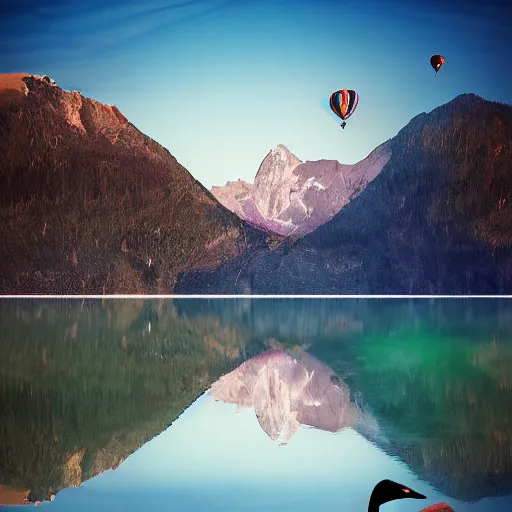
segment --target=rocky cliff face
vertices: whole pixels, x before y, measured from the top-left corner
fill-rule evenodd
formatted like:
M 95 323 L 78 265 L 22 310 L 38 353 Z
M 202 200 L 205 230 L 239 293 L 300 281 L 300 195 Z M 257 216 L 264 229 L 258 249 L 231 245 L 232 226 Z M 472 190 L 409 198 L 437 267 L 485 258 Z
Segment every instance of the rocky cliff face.
M 168 151 L 136 129 L 115 106 L 105 105 L 74 92 L 64 91 L 49 80 L 25 74 L 0 75 L 0 203 L 0 217 L 3 242 L 0 246 L 0 294 L 21 293 L 170 293 L 179 272 L 189 268 L 212 268 L 237 254 L 246 246 L 264 241 L 264 236 L 226 209 L 171 156 Z
M 188 274 L 180 279 L 177 289 L 200 293 L 205 283 L 218 293 L 235 293 L 320 294 L 511 294 L 512 287 L 512 108 L 507 105 L 490 102 L 471 94 L 460 96 L 427 114 L 418 115 L 390 141 L 391 157 L 383 169 L 356 198 L 351 201 L 330 220 L 300 240 L 283 244 L 275 250 L 253 251 L 242 255 L 210 274 Z
M 242 200 L 249 195 L 252 185 L 240 179 L 236 181 L 228 181 L 224 187 L 212 187 L 211 192 L 218 201 L 228 209 L 236 214 L 243 219 L 244 215 L 242 204 Z
M 265 230 L 287 236 L 299 237 L 309 233 L 332 218 L 342 208 L 364 190 L 367 184 L 372 181 L 387 163 L 391 155 L 391 147 L 389 143 L 385 143 L 372 152 L 368 157 L 354 165 L 344 165 L 336 161 L 326 160 L 302 162 L 283 145 L 279 145 L 268 153 L 260 166 L 253 185 L 242 182 L 230 182 L 223 187 L 212 187 L 212 193 L 226 207 L 248 222 Z
M 262 162 L 255 178 L 252 197 L 255 204 L 264 217 L 270 219 L 277 219 L 282 211 L 290 204 L 290 189 L 296 184 L 298 176 L 293 172 L 301 162 L 297 157 L 288 151 L 286 147 L 279 144 L 276 148 L 270 151 Z

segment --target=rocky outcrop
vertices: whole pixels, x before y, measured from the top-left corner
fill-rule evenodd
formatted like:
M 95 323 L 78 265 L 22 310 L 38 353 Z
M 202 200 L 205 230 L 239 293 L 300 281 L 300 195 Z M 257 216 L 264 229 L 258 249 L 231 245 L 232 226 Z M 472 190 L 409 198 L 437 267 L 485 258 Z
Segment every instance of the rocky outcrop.
M 236 188 L 231 181 L 223 187 L 212 187 L 212 192 L 221 203 L 243 219 L 262 229 L 283 235 L 299 237 L 311 232 L 329 220 L 350 201 L 363 191 L 367 184 L 373 180 L 387 163 L 391 155 L 391 147 L 389 143 L 385 143 L 372 152 L 368 157 L 354 165 L 344 165 L 336 161 L 326 160 L 302 162 L 283 145 L 279 145 L 268 153 L 260 166 L 253 185 L 244 182 L 243 190 L 240 185 Z
M 240 179 L 236 181 L 228 181 L 223 187 L 212 187 L 211 192 L 218 201 L 231 211 L 235 213 L 240 217 L 243 218 L 244 214 L 242 206 L 243 202 L 249 195 L 252 185 Z
M 298 176 L 293 172 L 301 162 L 297 157 L 288 151 L 286 147 L 279 144 L 276 148 L 270 151 L 262 162 L 256 175 L 253 187 L 252 198 L 258 209 L 265 218 L 270 220 L 278 218 L 279 214 L 290 204 L 289 194 L 289 188 L 295 186 Z

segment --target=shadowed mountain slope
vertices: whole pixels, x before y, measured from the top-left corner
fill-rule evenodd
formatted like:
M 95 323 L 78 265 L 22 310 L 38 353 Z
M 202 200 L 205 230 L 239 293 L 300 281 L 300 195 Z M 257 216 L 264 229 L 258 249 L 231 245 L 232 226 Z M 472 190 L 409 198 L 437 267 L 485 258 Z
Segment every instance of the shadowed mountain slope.
M 429 113 L 417 116 L 390 141 L 392 154 L 386 166 L 364 190 L 328 222 L 298 241 L 289 241 L 274 250 L 258 250 L 244 253 L 212 272 L 189 272 L 179 278 L 176 291 L 200 293 L 250 293 L 317 294 L 511 294 L 512 287 L 512 108 L 508 105 L 491 102 L 472 94 L 464 94 Z
M 254 244 L 264 243 L 264 236 L 226 209 L 164 148 L 135 128 L 116 108 L 84 97 L 76 91 L 68 92 L 40 77 L 23 74 L 0 75 L 0 176 L 3 184 L 0 190 L 1 259 L 0 293 L 167 293 L 172 290 L 177 274 L 185 269 L 214 267 Z

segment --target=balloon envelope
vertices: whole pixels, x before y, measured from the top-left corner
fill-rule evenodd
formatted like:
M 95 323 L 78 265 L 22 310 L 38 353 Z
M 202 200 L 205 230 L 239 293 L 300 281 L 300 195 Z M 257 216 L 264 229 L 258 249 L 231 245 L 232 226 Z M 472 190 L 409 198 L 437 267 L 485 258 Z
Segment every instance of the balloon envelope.
M 430 63 L 436 72 L 437 73 L 443 65 L 444 65 L 445 61 L 444 57 L 440 55 L 433 55 L 430 59 Z
M 330 98 L 330 108 L 337 116 L 343 120 L 348 119 L 354 112 L 358 106 L 359 96 L 355 90 L 343 89 L 333 93 Z

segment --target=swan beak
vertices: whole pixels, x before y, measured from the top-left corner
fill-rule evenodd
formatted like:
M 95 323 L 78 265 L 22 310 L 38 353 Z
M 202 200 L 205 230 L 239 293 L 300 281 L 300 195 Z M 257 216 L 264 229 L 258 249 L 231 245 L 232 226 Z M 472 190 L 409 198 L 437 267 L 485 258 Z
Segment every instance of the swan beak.
M 426 499 L 426 496 L 411 489 L 407 496 L 407 497 L 417 499 Z

